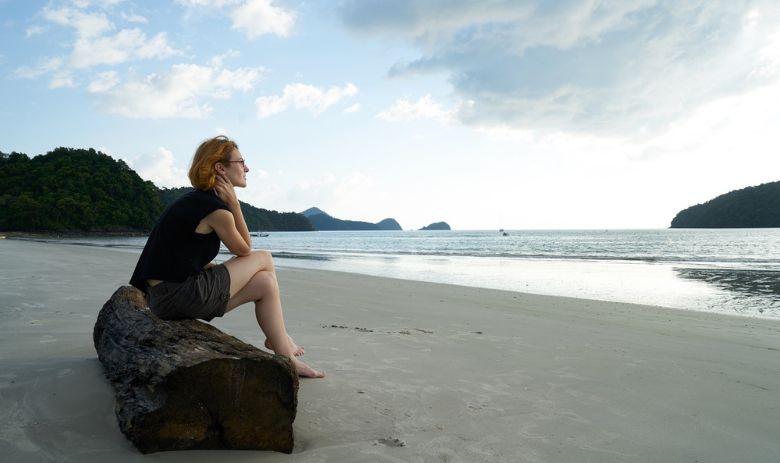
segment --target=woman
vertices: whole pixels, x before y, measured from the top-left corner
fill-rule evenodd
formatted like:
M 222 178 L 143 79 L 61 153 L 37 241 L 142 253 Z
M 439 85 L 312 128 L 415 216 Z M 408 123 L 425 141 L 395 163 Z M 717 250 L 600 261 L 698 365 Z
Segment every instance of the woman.
M 222 135 L 203 142 L 195 153 L 189 173 L 189 178 L 195 190 L 182 196 L 164 211 L 151 233 L 129 283 L 146 293 L 150 310 L 161 318 L 170 320 L 199 318 L 209 321 L 247 302 L 254 302 L 256 319 L 267 338 L 265 345 L 277 354 L 290 357 L 300 377 L 324 378 L 324 373 L 315 370 L 296 358 L 304 352 L 287 334 L 284 323 L 278 283 L 271 254 L 266 251 L 252 251 L 250 235 L 233 187 L 246 187 L 246 174 L 249 170 L 235 142 Z M 219 251 L 220 241 L 236 256 L 217 266 L 212 261 Z

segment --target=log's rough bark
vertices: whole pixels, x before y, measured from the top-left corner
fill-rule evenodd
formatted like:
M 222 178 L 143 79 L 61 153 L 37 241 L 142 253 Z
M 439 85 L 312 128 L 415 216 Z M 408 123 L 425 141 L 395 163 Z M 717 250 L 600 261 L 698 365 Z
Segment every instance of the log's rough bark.
M 102 308 L 94 328 L 93 339 L 99 358 L 116 393 L 116 414 L 121 431 L 143 453 L 170 450 L 199 449 L 250 449 L 273 450 L 289 453 L 293 450 L 293 424 L 297 406 L 298 377 L 289 359 L 267 353 L 222 332 L 213 326 L 196 320 L 166 321 L 159 319 L 147 309 L 144 294 L 129 285 L 118 289 Z

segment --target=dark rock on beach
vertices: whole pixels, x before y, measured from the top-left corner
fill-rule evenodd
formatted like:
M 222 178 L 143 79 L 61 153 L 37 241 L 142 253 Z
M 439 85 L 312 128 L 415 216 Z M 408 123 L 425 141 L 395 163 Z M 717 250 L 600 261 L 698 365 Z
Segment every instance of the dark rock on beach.
M 94 328 L 93 339 L 100 360 L 116 394 L 116 414 L 121 431 L 143 453 L 172 450 L 201 449 L 241 449 L 272 450 L 289 453 L 293 450 L 293 427 L 297 405 L 298 378 L 289 359 L 262 351 L 233 337 L 206 323 L 195 320 L 163 321 L 151 313 L 141 292 L 129 285 L 118 289 L 102 308 Z

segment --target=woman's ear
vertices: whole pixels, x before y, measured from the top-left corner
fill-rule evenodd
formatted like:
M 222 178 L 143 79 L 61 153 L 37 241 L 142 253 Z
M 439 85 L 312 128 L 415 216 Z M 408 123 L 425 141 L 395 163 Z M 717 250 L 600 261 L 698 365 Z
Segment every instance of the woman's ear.
M 214 165 L 214 167 L 215 169 L 218 174 L 225 174 L 225 172 L 224 165 L 221 163 L 219 162 Z

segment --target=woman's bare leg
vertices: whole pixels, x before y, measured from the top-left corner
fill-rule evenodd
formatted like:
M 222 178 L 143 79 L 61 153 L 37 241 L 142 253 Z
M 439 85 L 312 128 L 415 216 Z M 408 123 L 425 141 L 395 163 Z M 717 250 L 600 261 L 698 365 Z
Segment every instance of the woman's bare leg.
M 251 294 L 238 294 L 242 289 L 246 288 L 250 278 L 259 271 L 269 271 L 275 273 L 272 255 L 266 251 L 259 251 L 253 251 L 252 255 L 244 257 L 233 257 L 224 263 L 230 273 L 231 279 L 230 295 L 232 299 L 238 295 L 236 304 L 231 305 L 229 301 L 227 312 L 238 306 L 251 301 L 256 301 Z M 305 351 L 303 347 L 297 345 L 292 338 L 288 336 L 288 340 L 294 356 L 298 356 L 303 355 Z M 267 338 L 265 344 L 266 347 L 276 352 L 271 341 Z
M 292 338 L 288 334 L 288 339 L 294 356 L 298 357 L 304 355 L 305 351 L 304 347 L 298 346 Z M 273 346 L 270 340 L 267 338 L 264 344 L 267 349 L 274 350 Z
M 295 358 L 293 344 L 285 329 L 278 284 L 272 259 L 269 253 L 262 251 L 257 251 L 248 256 L 234 258 L 224 263 L 231 276 L 230 298 L 227 309 L 228 311 L 247 302 L 254 302 L 256 318 L 260 327 L 265 334 L 275 353 L 289 357 L 293 362 L 300 376 L 319 378 L 324 377 L 324 373 L 318 372 Z

